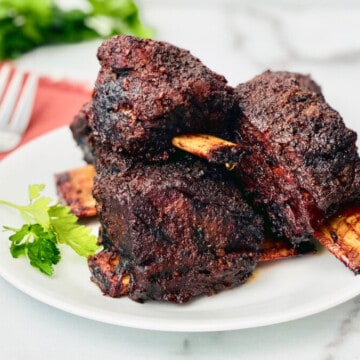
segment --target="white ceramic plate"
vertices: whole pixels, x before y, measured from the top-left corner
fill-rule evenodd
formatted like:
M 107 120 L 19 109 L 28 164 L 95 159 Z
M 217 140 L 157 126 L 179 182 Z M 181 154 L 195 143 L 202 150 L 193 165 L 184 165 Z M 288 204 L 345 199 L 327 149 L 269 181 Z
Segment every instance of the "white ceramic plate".
M 325 251 L 320 251 L 317 255 L 285 260 L 262 265 L 257 269 L 252 280 L 237 289 L 223 292 L 215 296 L 199 298 L 185 305 L 178 305 L 150 302 L 143 304 L 135 303 L 127 298 L 115 299 L 103 296 L 98 288 L 89 280 L 90 276 L 85 259 L 80 258 L 67 248 L 63 248 L 63 259 L 56 267 L 55 275 L 50 279 L 28 265 L 26 259 L 13 259 L 8 249 L 8 233 L 0 231 L 0 275 L 25 293 L 43 302 L 73 314 L 103 322 L 137 328 L 170 331 L 217 331 L 239 329 L 268 325 L 296 319 L 325 310 L 352 298 L 360 293 L 360 277 L 356 277 L 337 260 Z M 0 163 L 0 198 L 19 203 L 27 203 L 27 188 L 30 183 L 46 183 L 47 194 L 56 199 L 53 174 L 82 165 L 82 155 L 74 144 L 70 132 L 67 128 L 62 128 L 37 139 L 15 152 Z M 0 206 L 0 225 L 21 225 L 21 220 L 16 211 Z

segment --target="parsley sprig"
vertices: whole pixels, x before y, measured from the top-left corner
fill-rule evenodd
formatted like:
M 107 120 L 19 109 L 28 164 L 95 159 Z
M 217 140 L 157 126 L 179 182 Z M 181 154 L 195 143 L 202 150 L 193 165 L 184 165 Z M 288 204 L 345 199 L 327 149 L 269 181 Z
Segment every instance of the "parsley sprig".
M 72 43 L 98 38 L 106 38 L 116 34 L 131 34 L 141 37 L 150 37 L 154 31 L 142 23 L 138 7 L 134 0 L 84 0 L 82 8 L 76 7 L 68 9 L 60 6 L 56 0 L 0 0 L 0 59 L 8 59 L 15 58 L 37 47 L 49 44 Z
M 17 209 L 26 222 L 21 228 L 15 228 L 7 226 L 2 226 L 5 230 L 14 232 L 9 238 L 11 242 L 10 251 L 14 259 L 25 255 L 29 260 L 30 264 L 45 274 L 51 276 L 54 271 L 53 265 L 57 264 L 61 258 L 60 250 L 57 244 L 65 244 L 69 246 L 78 254 L 85 257 L 95 253 L 99 249 L 96 236 L 91 234 L 91 229 L 77 223 L 78 218 L 70 212 L 70 208 L 62 205 L 58 203 L 51 205 L 53 199 L 40 195 L 46 186 L 42 184 L 34 184 L 29 186 L 29 205 L 17 205 L 7 201 L 0 200 L 0 204 Z

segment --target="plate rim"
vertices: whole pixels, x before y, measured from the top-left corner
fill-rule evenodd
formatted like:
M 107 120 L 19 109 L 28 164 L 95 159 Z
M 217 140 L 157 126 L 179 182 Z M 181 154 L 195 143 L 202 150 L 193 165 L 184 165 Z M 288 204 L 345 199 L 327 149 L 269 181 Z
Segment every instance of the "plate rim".
M 2 261 L 0 264 L 0 276 L 10 284 L 29 296 L 39 301 L 58 309 L 81 317 L 100 322 L 121 326 L 149 330 L 179 332 L 207 332 L 237 330 L 267 326 L 291 321 L 310 316 L 325 311 L 349 300 L 360 294 L 360 283 L 355 287 L 340 295 L 335 299 L 330 299 L 325 303 L 317 304 L 310 309 L 304 309 L 289 313 L 284 312 L 281 316 L 269 316 L 265 319 L 250 320 L 239 322 L 237 318 L 229 319 L 225 320 L 221 323 L 215 323 L 208 319 L 199 324 L 195 324 L 187 318 L 183 318 L 181 322 L 172 322 L 167 319 L 143 319 L 132 316 L 119 319 L 118 317 L 111 317 L 112 311 L 105 311 L 98 313 L 91 311 L 92 306 L 83 308 L 73 304 L 64 302 L 46 294 L 39 292 L 34 289 L 24 280 L 17 278 L 15 273 L 3 267 Z M 70 136 L 70 131 L 67 125 L 55 129 L 47 133 L 33 139 L 3 159 L 0 163 L 0 174 L 2 168 L 7 166 L 23 153 L 26 153 L 34 144 L 60 136 Z M 121 299 L 115 299 L 109 298 L 113 301 L 121 301 Z M 103 296 L 98 288 L 99 296 Z M 184 306 L 171 304 L 170 306 Z M 349 276 L 352 276 L 351 271 Z

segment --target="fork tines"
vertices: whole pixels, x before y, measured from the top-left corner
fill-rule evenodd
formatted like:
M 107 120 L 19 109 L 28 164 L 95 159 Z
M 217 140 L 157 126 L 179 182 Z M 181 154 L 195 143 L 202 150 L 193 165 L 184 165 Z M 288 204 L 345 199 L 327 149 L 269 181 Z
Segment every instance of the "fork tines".
M 28 74 L 15 68 L 11 65 L 6 63 L 0 68 L 0 133 L 8 133 L 7 139 L 11 137 L 10 133 L 15 133 L 20 138 L 27 127 L 31 116 L 38 80 L 37 76 L 32 74 Z M 0 145 L 1 151 L 6 151 L 6 145 L 4 140 Z M 5 137 L 1 135 L 0 139 L 5 139 Z

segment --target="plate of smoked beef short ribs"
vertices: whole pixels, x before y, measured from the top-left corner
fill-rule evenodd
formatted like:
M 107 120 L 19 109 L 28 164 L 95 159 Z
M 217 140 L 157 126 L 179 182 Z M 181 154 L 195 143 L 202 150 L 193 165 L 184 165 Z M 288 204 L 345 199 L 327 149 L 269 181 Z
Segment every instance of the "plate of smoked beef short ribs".
M 64 260 L 51 280 L 26 268 L 21 262 L 14 262 L 6 252 L 6 241 L 1 241 L 2 257 L 0 272 L 9 281 L 27 293 L 49 304 L 84 317 L 119 325 L 150 329 L 176 331 L 204 331 L 227 330 L 267 325 L 295 319 L 330 308 L 359 294 L 360 244 L 360 160 L 356 146 L 358 125 L 349 126 L 339 113 L 328 104 L 319 86 L 310 76 L 286 71 L 265 71 L 247 82 L 231 88 L 223 76 L 212 71 L 188 51 L 165 42 L 122 35 L 105 40 L 96 53 L 101 66 L 91 99 L 79 111 L 70 126 L 48 134 L 23 147 L 0 164 L 1 171 L 11 173 L 11 178 L 2 180 L 1 192 L 19 197 L 19 191 L 31 182 L 46 183 L 51 195 L 70 206 L 98 235 L 102 249 L 85 261 L 65 250 Z

